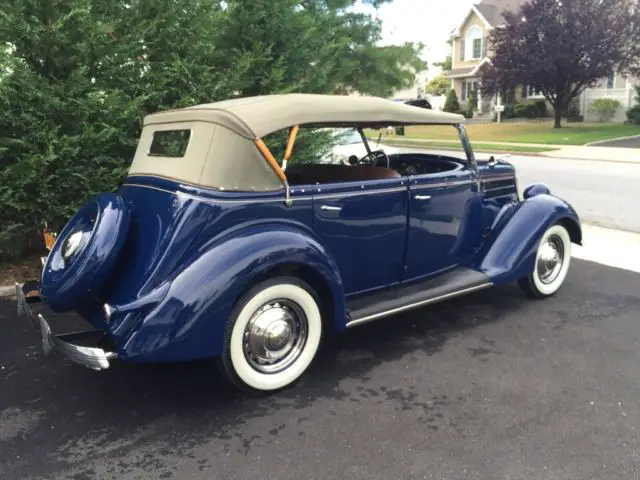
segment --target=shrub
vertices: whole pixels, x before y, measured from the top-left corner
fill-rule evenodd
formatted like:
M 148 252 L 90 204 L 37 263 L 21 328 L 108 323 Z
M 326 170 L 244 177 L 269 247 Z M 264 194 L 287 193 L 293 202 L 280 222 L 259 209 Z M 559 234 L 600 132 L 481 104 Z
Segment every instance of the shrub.
M 638 104 L 631 108 L 626 111 L 626 115 L 629 122 L 629 123 L 634 124 L 640 124 L 640 104 Z
M 635 100 L 637 104 L 629 109 L 628 109 L 626 113 L 629 123 L 634 124 L 640 124 L 640 86 L 636 86 L 636 96 Z
M 595 100 L 590 104 L 589 111 L 593 113 L 598 117 L 598 121 L 602 122 L 606 122 L 611 120 L 615 114 L 617 110 L 621 103 L 617 100 L 609 98 L 600 98 Z
M 570 101 L 565 110 L 564 114 L 568 117 L 572 117 L 579 116 L 580 114 L 580 104 L 579 99 L 575 98 Z
M 547 104 L 545 100 L 537 100 L 532 104 L 535 108 L 536 112 L 535 111 L 537 117 L 546 117 L 548 116 L 547 111 Z
M 515 109 L 516 104 L 505 104 L 504 107 L 505 107 L 503 112 L 502 113 L 501 118 L 505 119 L 516 118 Z
M 474 88 L 469 94 L 469 98 L 467 100 L 465 108 L 465 118 L 473 118 L 474 112 L 477 108 L 477 92 Z
M 461 113 L 461 109 L 459 103 L 457 95 L 454 89 L 451 89 L 447 94 L 444 105 L 443 111 L 453 113 Z
M 528 106 L 529 105 L 523 104 L 516 104 L 514 107 L 514 116 L 518 118 L 522 118 L 527 116 Z

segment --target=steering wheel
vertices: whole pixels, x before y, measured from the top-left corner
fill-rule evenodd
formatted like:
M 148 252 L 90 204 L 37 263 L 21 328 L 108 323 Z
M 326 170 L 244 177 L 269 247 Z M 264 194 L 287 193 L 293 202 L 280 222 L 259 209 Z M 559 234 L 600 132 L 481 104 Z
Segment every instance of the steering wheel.
M 387 154 L 382 150 L 376 150 L 370 152 L 359 160 L 359 164 L 367 164 L 374 167 L 377 166 L 380 160 L 386 160 L 386 168 L 390 168 L 390 160 Z

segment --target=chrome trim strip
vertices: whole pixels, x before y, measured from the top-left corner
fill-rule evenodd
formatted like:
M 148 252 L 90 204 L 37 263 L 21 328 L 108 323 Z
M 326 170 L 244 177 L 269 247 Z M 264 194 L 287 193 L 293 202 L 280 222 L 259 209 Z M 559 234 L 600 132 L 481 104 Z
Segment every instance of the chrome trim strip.
M 130 183 L 124 183 L 123 186 L 129 186 L 145 188 L 172 194 L 175 195 L 179 195 L 199 200 L 213 200 L 222 202 L 241 203 L 277 203 L 284 202 L 286 198 L 282 198 L 264 199 L 265 198 L 257 199 L 235 199 L 213 198 L 189 193 L 178 190 L 171 190 L 142 184 Z M 311 197 L 293 197 L 298 200 L 311 199 Z
M 364 317 L 349 321 L 345 326 L 348 328 L 370 322 L 371 321 L 398 313 L 413 309 L 426 305 L 434 303 L 459 296 L 493 286 L 491 282 L 467 288 L 422 301 L 396 308 L 387 311 L 381 312 Z
M 511 179 L 515 180 L 516 176 L 513 174 L 500 174 L 502 175 L 490 176 L 489 178 L 485 178 L 481 177 L 481 182 L 484 183 L 491 183 L 497 181 L 509 180 Z
M 320 193 L 302 196 L 296 196 L 296 191 L 292 188 L 291 195 L 291 199 L 296 201 L 305 200 L 335 198 L 343 198 L 356 196 L 398 192 L 402 191 L 406 191 L 406 185 L 402 185 L 404 186 L 382 189 L 376 189 L 353 191 L 347 191 L 340 193 L 334 193 L 324 194 Z M 133 183 L 124 183 L 123 186 L 129 186 L 147 188 L 177 195 L 181 195 L 200 200 L 205 199 L 231 203 L 275 203 L 284 202 L 286 198 L 280 198 L 266 199 L 262 198 L 258 199 L 227 199 L 218 197 L 214 198 L 199 196 L 194 194 L 183 192 L 179 190 L 170 190 L 148 185 Z M 320 191 L 322 187 L 314 187 Z
M 314 200 L 315 199 L 340 198 L 344 198 L 363 195 L 368 195 L 390 193 L 406 191 L 407 189 L 406 184 L 405 186 L 382 189 L 376 189 L 355 191 L 347 191 L 340 193 L 336 193 L 324 194 L 320 193 L 313 195 Z
M 475 180 L 466 180 L 447 182 L 417 184 L 410 185 L 410 190 L 416 190 L 428 188 L 433 188 L 450 187 L 461 186 L 469 184 L 475 183 Z

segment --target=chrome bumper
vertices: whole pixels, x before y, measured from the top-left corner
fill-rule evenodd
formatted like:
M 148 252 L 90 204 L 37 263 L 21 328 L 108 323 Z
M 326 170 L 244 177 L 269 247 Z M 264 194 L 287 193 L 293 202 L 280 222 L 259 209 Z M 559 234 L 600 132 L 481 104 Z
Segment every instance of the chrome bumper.
M 40 300 L 39 295 L 35 294 L 36 289 L 34 281 L 23 285 L 16 284 L 17 310 L 18 316 L 28 316 L 34 326 L 40 329 L 44 354 L 47 355 L 53 351 L 58 352 L 73 362 L 95 370 L 104 370 L 110 367 L 110 360 L 117 358 L 117 353 L 109 352 L 97 347 L 92 347 L 70 343 L 72 341 L 86 339 L 102 332 L 94 330 L 54 336 L 48 323 L 42 314 L 34 315 L 29 304 Z

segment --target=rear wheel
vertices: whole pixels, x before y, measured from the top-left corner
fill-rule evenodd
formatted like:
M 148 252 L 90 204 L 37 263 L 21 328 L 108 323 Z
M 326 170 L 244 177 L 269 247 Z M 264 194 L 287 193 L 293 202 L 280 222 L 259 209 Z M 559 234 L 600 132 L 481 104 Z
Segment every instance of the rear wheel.
M 310 365 L 317 353 L 322 335 L 322 323 L 320 306 L 315 293 L 307 284 L 294 277 L 278 277 L 261 282 L 252 288 L 241 297 L 232 312 L 226 327 L 224 348 L 221 361 L 224 372 L 234 385 L 244 390 L 255 392 L 272 392 L 288 386 L 297 381 Z
M 569 234 L 566 228 L 559 223 L 549 228 L 543 235 L 539 243 L 533 272 L 528 276 L 519 280 L 518 282 L 523 291 L 534 298 L 544 298 L 553 295 L 560 289 L 567 275 L 571 258 L 571 242 Z

